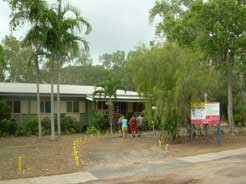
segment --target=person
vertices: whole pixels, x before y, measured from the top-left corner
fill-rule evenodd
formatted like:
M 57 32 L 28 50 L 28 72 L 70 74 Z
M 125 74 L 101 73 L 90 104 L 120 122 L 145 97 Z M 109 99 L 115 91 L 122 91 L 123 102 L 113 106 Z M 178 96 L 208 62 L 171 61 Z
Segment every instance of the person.
M 138 136 L 140 137 L 142 132 L 142 128 L 144 123 L 144 120 L 142 116 L 141 115 L 140 113 L 136 119 L 138 132 Z
M 130 130 L 133 137 L 135 137 L 135 136 L 137 129 L 136 115 L 134 114 L 131 118 L 129 123 L 130 125 Z
M 126 116 L 122 116 L 121 124 L 122 126 L 122 137 L 125 138 L 126 138 L 126 136 L 128 129 L 128 122 L 126 118 L 124 117 Z
M 121 135 L 122 127 L 122 120 L 124 116 L 121 114 L 117 122 L 118 127 L 118 131 L 119 135 Z

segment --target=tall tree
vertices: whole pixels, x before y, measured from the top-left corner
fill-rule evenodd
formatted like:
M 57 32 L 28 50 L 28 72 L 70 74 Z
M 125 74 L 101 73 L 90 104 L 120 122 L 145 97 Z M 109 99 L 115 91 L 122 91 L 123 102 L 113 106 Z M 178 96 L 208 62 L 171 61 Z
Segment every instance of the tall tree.
M 31 45 L 34 49 L 33 62 L 34 60 L 36 70 L 37 96 L 37 108 L 38 120 L 39 138 L 41 138 L 42 134 L 41 118 L 40 111 L 40 91 L 39 87 L 40 79 L 39 58 L 40 54 L 42 51 L 43 46 L 43 42 L 45 39 L 45 33 L 44 35 L 42 31 L 46 31 L 46 29 L 44 29 L 43 22 L 45 15 L 47 11 L 47 5 L 45 1 L 41 0 L 34 0 L 36 1 L 28 0 L 6 0 L 9 4 L 11 8 L 12 12 L 11 13 L 11 25 L 13 29 L 15 29 L 27 22 L 31 25 L 31 27 L 29 31 L 25 40 L 30 41 Z
M 112 54 L 106 53 L 99 57 L 99 60 L 105 68 L 110 69 L 117 70 L 117 71 L 122 67 L 126 60 L 125 53 L 124 51 L 118 50 L 118 51 L 111 53 Z
M 209 65 L 209 61 L 206 60 L 200 52 L 192 52 L 188 49 L 183 49 L 174 44 L 167 43 L 163 45 L 154 46 L 147 48 L 138 48 L 131 57 L 129 64 L 129 68 L 133 75 L 133 80 L 138 90 L 139 94 L 143 94 L 146 100 L 145 109 L 145 117 L 151 122 L 156 122 L 156 126 L 167 132 L 171 141 L 177 139 L 179 127 L 183 125 L 188 125 L 186 120 L 190 118 L 190 105 L 192 101 L 203 100 L 203 94 L 205 90 L 209 94 L 211 99 L 215 97 L 212 92 L 217 92 L 220 86 L 218 79 L 220 73 L 216 71 Z M 156 109 L 153 113 L 152 106 L 156 106 Z M 215 81 L 211 84 L 210 80 Z
M 57 7 L 51 8 L 48 14 L 47 19 L 48 17 L 49 27 L 47 32 L 47 36 L 46 47 L 51 55 L 51 61 L 54 62 L 52 65 L 53 68 L 55 64 L 56 71 L 57 83 L 57 116 L 58 132 L 58 136 L 62 135 L 61 134 L 60 115 L 59 102 L 60 104 L 60 71 L 65 61 L 72 58 L 74 54 L 78 53 L 80 50 L 80 43 L 82 43 L 84 47 L 84 50 L 88 50 L 88 45 L 86 40 L 82 36 L 77 34 L 82 32 L 83 28 L 85 28 L 85 34 L 89 34 L 91 30 L 90 24 L 81 16 L 79 11 L 74 7 L 69 4 L 63 5 L 62 0 L 57 0 Z M 54 124 L 54 118 L 51 119 L 52 124 Z
M 233 135 L 234 120 L 233 119 L 233 97 L 232 93 L 234 64 L 236 60 L 238 60 L 240 54 L 245 51 L 246 10 L 245 1 L 237 0 L 211 0 L 207 1 L 195 0 L 181 0 L 173 1 L 163 0 L 161 1 L 156 1 L 155 5 L 150 12 L 150 18 L 153 20 L 157 15 L 162 18 L 162 22 L 159 23 L 157 27 L 157 33 L 163 34 L 170 40 L 175 41 L 181 45 L 201 50 L 209 55 L 213 63 L 221 66 L 222 67 L 226 66 L 227 76 L 228 116 L 228 118 L 231 130 L 231 134 Z
M 4 50 L 2 46 L 0 44 L 0 81 L 4 81 L 5 77 L 4 72 L 6 65 L 5 60 L 4 56 L 5 58 Z
M 33 71 L 33 62 L 32 64 L 31 59 L 32 53 L 33 55 L 32 48 L 29 46 L 24 46 L 23 42 L 19 41 L 15 37 L 11 36 L 6 36 L 2 42 L 4 55 L 5 67 L 5 80 L 13 82 L 25 82 L 29 81 L 31 82 L 35 82 L 35 74 Z

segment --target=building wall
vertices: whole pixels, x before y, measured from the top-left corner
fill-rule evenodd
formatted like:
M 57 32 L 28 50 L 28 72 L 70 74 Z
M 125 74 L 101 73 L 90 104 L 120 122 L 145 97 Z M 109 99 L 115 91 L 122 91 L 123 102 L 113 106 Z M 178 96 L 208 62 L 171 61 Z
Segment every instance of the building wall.
M 37 112 L 37 102 L 34 100 L 29 100 L 31 101 L 30 105 L 32 106 L 30 107 L 31 111 L 30 113 L 32 114 L 36 114 Z
M 133 112 L 133 102 L 129 102 L 128 105 L 128 112 Z
M 86 101 L 80 101 L 79 106 L 80 107 L 79 110 L 80 113 L 85 113 L 86 111 Z
M 96 102 L 87 101 L 85 98 L 69 97 L 62 97 L 60 103 L 60 113 L 69 116 L 73 117 L 77 120 L 86 124 L 90 125 L 92 122 L 93 116 L 93 112 L 100 109 L 97 108 Z M 18 100 L 20 101 L 20 105 L 21 109 L 20 113 L 18 113 L 12 114 L 12 117 L 21 123 L 27 121 L 25 120 L 31 117 L 36 117 L 37 113 L 37 105 L 36 98 L 35 96 L 31 97 L 25 96 L 27 97 L 14 96 L 10 96 L 8 97 L 3 97 L 7 100 L 13 101 Z M 79 113 L 68 113 L 67 110 L 67 102 L 69 101 L 79 101 Z M 136 103 L 134 102 L 127 102 L 126 108 L 126 112 L 133 112 L 133 103 Z M 41 113 L 41 118 L 50 117 L 50 113 Z M 41 97 L 41 101 L 50 101 L 50 97 Z M 56 105 L 56 101 L 54 101 L 55 106 L 54 109 L 55 114 L 57 111 Z M 103 113 L 107 113 L 107 108 L 102 110 Z
M 85 99 L 83 98 L 76 98 L 71 97 L 67 98 L 61 98 L 60 105 L 60 113 L 65 115 L 70 116 L 74 118 L 78 121 L 83 121 L 81 122 L 86 123 L 88 122 L 84 122 L 88 120 L 86 104 L 87 103 Z M 12 118 L 16 119 L 17 121 L 21 123 L 26 121 L 27 119 L 31 117 L 35 117 L 37 113 L 37 106 L 36 97 L 16 97 L 10 96 L 8 97 L 4 97 L 5 100 L 10 101 L 16 101 L 16 100 L 20 101 L 20 113 L 12 113 Z M 79 101 L 79 113 L 69 113 L 68 114 L 66 105 L 67 106 L 66 102 L 69 101 Z M 41 118 L 50 117 L 50 113 L 41 113 Z M 46 97 L 47 98 L 42 98 L 41 96 L 41 101 L 50 101 L 50 98 Z M 57 113 L 56 101 L 54 101 L 54 112 Z
M 21 113 L 24 114 L 30 113 L 28 112 L 29 110 L 28 104 L 29 106 L 28 102 L 29 103 L 27 99 L 25 100 L 21 100 Z

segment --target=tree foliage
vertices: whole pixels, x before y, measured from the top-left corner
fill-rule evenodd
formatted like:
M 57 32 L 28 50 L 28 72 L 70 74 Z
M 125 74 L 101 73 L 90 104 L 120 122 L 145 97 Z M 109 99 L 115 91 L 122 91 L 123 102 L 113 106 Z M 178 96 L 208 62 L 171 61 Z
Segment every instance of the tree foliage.
M 4 78 L 6 81 L 17 82 L 34 82 L 35 80 L 35 74 L 33 71 L 33 63 L 31 62 L 32 58 L 32 54 L 33 52 L 31 48 L 32 47 L 24 46 L 23 43 L 12 36 L 6 36 L 2 42 L 3 48 L 2 46 L 2 51 L 4 54 L 3 61 L 3 68 L 5 72 L 3 74 Z
M 188 125 L 190 117 L 190 105 L 192 101 L 203 101 L 204 93 L 208 93 L 211 99 L 217 97 L 213 91 L 219 91 L 219 87 L 221 87 L 221 83 L 219 81 L 220 73 L 214 69 L 201 53 L 192 51 L 188 49 L 183 49 L 174 44 L 167 44 L 155 46 L 148 48 L 145 47 L 135 52 L 135 56 L 131 57 L 131 61 L 129 63 L 129 67 L 133 74 L 133 80 L 137 88 L 139 93 L 143 95 L 147 100 L 145 114 L 150 123 L 154 118 L 163 130 L 166 130 L 171 140 L 177 139 L 179 127 L 184 125 Z M 156 106 L 157 108 L 153 113 L 152 106 Z
M 236 0 L 208 0 L 210 1 L 194 0 L 189 1 L 183 0 L 177 0 L 173 1 L 164 0 L 160 1 L 157 1 L 155 5 L 151 10 L 150 17 L 153 20 L 158 14 L 163 20 L 157 25 L 157 33 L 162 33 L 170 41 L 177 42 L 179 45 L 191 48 L 195 50 L 200 50 L 208 55 L 214 64 L 219 65 L 226 71 L 227 79 L 228 109 L 228 119 L 231 126 L 231 131 L 233 135 L 233 128 L 234 124 L 233 119 L 233 96 L 232 92 L 234 67 L 235 61 L 240 61 L 245 53 L 246 37 L 245 33 L 246 27 L 245 18 L 246 20 L 246 9 L 244 1 Z

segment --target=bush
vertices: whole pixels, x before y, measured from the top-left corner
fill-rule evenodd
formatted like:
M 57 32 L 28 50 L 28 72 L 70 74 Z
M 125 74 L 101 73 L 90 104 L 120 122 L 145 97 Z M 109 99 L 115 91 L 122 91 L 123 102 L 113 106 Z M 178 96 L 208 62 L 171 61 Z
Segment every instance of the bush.
M 18 126 L 15 133 L 16 136 L 25 136 L 30 135 L 30 131 L 29 133 L 26 128 L 22 126 Z
M 89 134 L 96 134 L 101 131 L 94 126 L 89 126 L 88 128 L 87 126 L 87 129 L 86 133 Z
M 70 116 L 65 116 L 61 117 L 61 128 L 62 132 L 67 133 L 77 133 L 81 132 L 81 126 L 82 128 L 81 124 L 83 123 L 81 123 L 74 118 Z
M 0 100 L 0 121 L 8 119 L 8 120 L 11 119 L 11 109 L 9 105 L 8 105 L 6 101 L 2 100 Z
M 100 130 L 103 131 L 107 130 L 109 127 L 109 123 L 107 119 L 104 115 L 103 113 L 99 112 L 95 112 L 93 118 L 93 125 L 95 128 Z
M 11 135 L 22 136 L 37 135 L 38 133 L 38 119 L 34 117 L 30 118 L 29 118 L 22 124 L 18 124 L 13 120 L 3 119 L 5 120 L 0 121 L 0 136 L 6 136 Z M 81 123 L 72 117 L 63 115 L 62 117 L 61 115 L 61 131 L 66 134 L 74 133 L 78 133 L 81 132 L 82 128 L 82 123 Z M 42 135 L 49 135 L 51 132 L 51 124 L 50 120 L 47 116 L 46 118 L 42 119 L 41 123 L 42 125 Z M 57 121 L 55 121 L 56 131 L 57 129 Z
M 38 133 L 38 119 L 36 118 L 31 118 L 29 119 L 25 122 L 24 127 L 25 128 L 27 133 L 29 134 L 27 135 L 37 135 Z
M 2 136 L 15 135 L 16 130 L 17 128 L 17 124 L 14 120 L 4 119 L 0 121 L 0 136 Z

